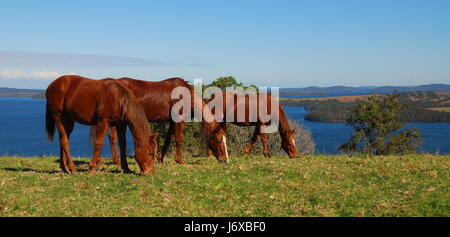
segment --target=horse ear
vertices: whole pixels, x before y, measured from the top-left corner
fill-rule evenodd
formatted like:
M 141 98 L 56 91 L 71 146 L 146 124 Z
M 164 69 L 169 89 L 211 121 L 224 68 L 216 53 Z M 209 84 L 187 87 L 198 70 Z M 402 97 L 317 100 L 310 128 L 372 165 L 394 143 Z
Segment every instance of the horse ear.
M 216 130 L 226 130 L 227 129 L 227 125 L 226 122 L 223 122 L 219 123 L 219 124 L 216 128 Z
M 151 133 L 150 135 L 150 139 L 154 139 L 159 135 L 158 132 L 154 132 L 156 133 Z
M 224 131 L 226 131 L 228 128 L 227 124 L 224 122 L 225 123 L 221 123 L 221 129 Z
M 297 130 L 297 128 L 294 128 L 291 132 L 294 134 L 296 134 Z
M 226 123 L 222 123 L 215 129 L 215 133 L 219 135 L 220 136 L 225 133 L 228 127 L 227 125 L 226 127 Z

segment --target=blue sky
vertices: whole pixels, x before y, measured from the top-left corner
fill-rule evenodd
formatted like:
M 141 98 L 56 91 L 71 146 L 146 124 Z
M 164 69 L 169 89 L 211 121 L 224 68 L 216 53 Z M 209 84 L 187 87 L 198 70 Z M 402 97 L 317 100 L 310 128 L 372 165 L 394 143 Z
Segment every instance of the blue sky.
M 217 77 L 231 75 L 244 82 L 265 86 L 294 87 L 342 85 L 354 86 L 377 85 L 414 85 L 434 83 L 450 83 L 450 1 L 416 1 L 412 0 L 368 1 L 328 0 L 294 1 L 110 1 L 12 1 L 0 3 L 0 87 L 45 88 L 51 80 L 60 75 L 72 73 L 94 78 L 115 77 L 125 76 L 149 80 L 160 80 L 171 77 L 183 77 L 189 81 L 199 77 L 208 83 Z

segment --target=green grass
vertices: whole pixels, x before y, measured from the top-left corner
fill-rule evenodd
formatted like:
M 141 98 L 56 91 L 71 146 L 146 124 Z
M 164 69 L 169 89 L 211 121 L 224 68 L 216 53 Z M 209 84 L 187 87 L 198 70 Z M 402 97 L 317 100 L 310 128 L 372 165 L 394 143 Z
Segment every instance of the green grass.
M 443 112 L 450 112 L 450 107 L 433 107 L 432 108 L 428 108 L 426 109 L 436 111 Z
M 94 176 L 87 172 L 89 159 L 76 159 L 79 172 L 75 175 L 61 174 L 57 159 L 53 157 L 39 158 L 0 157 L 0 216 L 450 216 L 450 156 L 414 155 L 415 156 L 367 157 L 325 156 L 320 155 L 291 159 L 284 157 L 273 158 L 253 157 L 233 157 L 228 165 L 219 164 L 212 158 L 184 158 L 189 164 L 184 166 L 176 165 L 172 159 L 167 158 L 165 165 L 156 165 L 156 174 L 152 177 L 142 177 L 135 174 L 122 174 L 119 167 L 113 165 L 109 159 L 105 159 L 104 169 Z M 132 170 L 137 171 L 137 165 L 130 160 Z

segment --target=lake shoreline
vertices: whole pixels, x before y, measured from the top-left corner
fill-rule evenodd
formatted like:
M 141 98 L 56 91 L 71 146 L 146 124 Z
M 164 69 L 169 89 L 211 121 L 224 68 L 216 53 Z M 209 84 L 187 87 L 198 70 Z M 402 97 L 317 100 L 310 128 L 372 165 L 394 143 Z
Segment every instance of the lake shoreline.
M 26 98 L 0 98 L 0 105 L 2 109 L 0 112 L 0 123 L 3 127 L 0 130 L 0 155 L 36 157 L 49 156 L 59 156 L 59 145 L 57 139 L 52 143 L 46 139 L 45 130 L 45 100 Z M 298 107 L 284 106 L 286 112 L 289 118 L 300 122 L 304 124 L 306 129 L 311 131 L 313 140 L 316 144 L 316 152 L 323 154 L 339 154 L 337 148 L 347 140 L 352 132 L 352 129 L 344 123 L 336 122 L 329 123 L 325 122 L 318 122 L 303 120 L 307 112 L 303 107 Z M 412 123 L 407 126 L 418 126 L 425 141 L 420 152 L 432 154 L 450 154 L 450 123 Z M 84 125 L 76 124 L 73 132 L 70 138 L 70 142 L 72 155 L 76 157 L 90 157 L 92 154 L 92 147 L 89 137 L 89 127 Z M 102 157 L 111 157 L 109 143 L 107 141 L 102 150 Z M 130 132 L 127 133 L 127 147 L 133 150 L 133 145 Z

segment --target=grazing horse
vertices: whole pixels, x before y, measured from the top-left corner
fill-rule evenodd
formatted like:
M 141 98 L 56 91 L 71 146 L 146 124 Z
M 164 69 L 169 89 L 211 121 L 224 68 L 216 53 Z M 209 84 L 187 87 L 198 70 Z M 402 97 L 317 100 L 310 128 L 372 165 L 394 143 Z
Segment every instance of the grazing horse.
M 263 146 L 263 153 L 265 157 L 270 157 L 266 134 L 261 132 L 261 126 L 265 126 L 270 125 L 271 121 L 267 122 L 262 122 L 259 115 L 252 121 L 256 120 L 256 122 L 252 122 L 250 118 L 252 115 L 256 115 L 261 102 L 260 101 L 259 94 L 254 95 L 255 97 L 256 103 L 250 103 L 250 94 L 240 95 L 241 100 L 237 94 L 222 92 L 223 106 L 223 121 L 227 122 L 227 118 L 226 116 L 227 112 L 233 116 L 233 120 L 230 121 L 232 124 L 245 127 L 250 126 L 256 126 L 255 130 L 250 140 L 245 149 L 243 154 L 247 155 L 251 150 L 258 137 L 260 138 Z M 278 117 L 274 119 L 279 121 L 278 131 L 282 140 L 281 145 L 282 149 L 287 153 L 290 158 L 293 158 L 297 156 L 296 141 L 295 142 L 296 133 L 295 129 L 291 130 L 288 120 L 283 108 L 277 103 L 273 107 L 278 109 Z M 271 114 L 271 96 L 267 94 L 266 98 L 267 112 Z M 238 111 L 244 111 L 246 116 L 242 119 L 238 120 Z M 205 102 L 209 103 L 215 99 L 215 94 Z M 210 108 L 210 109 L 215 113 L 215 108 Z M 237 108 L 245 108 L 245 110 L 240 110 Z
M 118 126 L 123 127 L 123 123 L 129 126 L 133 135 L 135 150 L 135 158 L 140 168 L 141 175 L 146 175 L 154 172 L 154 157 L 149 156 L 150 152 L 149 148 L 152 141 L 150 138 L 150 127 L 148 123 L 144 112 L 131 91 L 113 79 L 94 80 L 72 75 L 59 77 L 48 86 L 46 93 L 47 102 L 46 107 L 46 129 L 49 140 L 53 140 L 56 125 L 59 134 L 60 146 L 60 166 L 63 171 L 67 172 L 66 160 L 69 164 L 70 173 L 74 174 L 76 169 L 69 151 L 69 137 L 73 129 L 75 121 L 82 124 L 92 126 L 91 133 L 94 149 L 92 158 L 89 166 L 91 173 L 95 173 L 105 136 L 110 126 Z M 130 171 L 124 169 L 124 173 Z
M 162 150 L 158 157 L 159 163 L 163 163 L 163 160 L 171 142 L 172 136 L 174 136 L 177 147 L 175 157 L 175 161 L 179 164 L 184 164 L 182 157 L 182 139 L 183 135 L 184 121 L 179 122 L 175 122 L 171 116 L 172 107 L 180 100 L 171 98 L 172 92 L 175 88 L 187 88 L 191 95 L 191 109 L 193 115 L 195 106 L 200 109 L 208 109 L 205 105 L 203 100 L 196 101 L 194 98 L 194 89 L 184 80 L 180 78 L 172 78 L 157 82 L 145 81 L 128 78 L 116 79 L 123 85 L 130 89 L 134 94 L 138 101 L 143 107 L 149 122 L 170 122 Z M 217 160 L 223 162 L 228 162 L 228 157 L 225 134 L 225 127 L 217 122 L 207 122 L 202 118 L 201 132 L 203 140 L 211 151 L 212 150 Z M 121 155 L 121 162 L 127 160 L 122 158 L 126 156 L 125 151 L 126 149 L 125 132 L 123 127 L 117 127 L 117 131 Z M 109 137 L 113 152 L 113 158 L 117 138 L 116 131 L 111 128 Z M 117 150 L 115 153 L 117 155 Z

